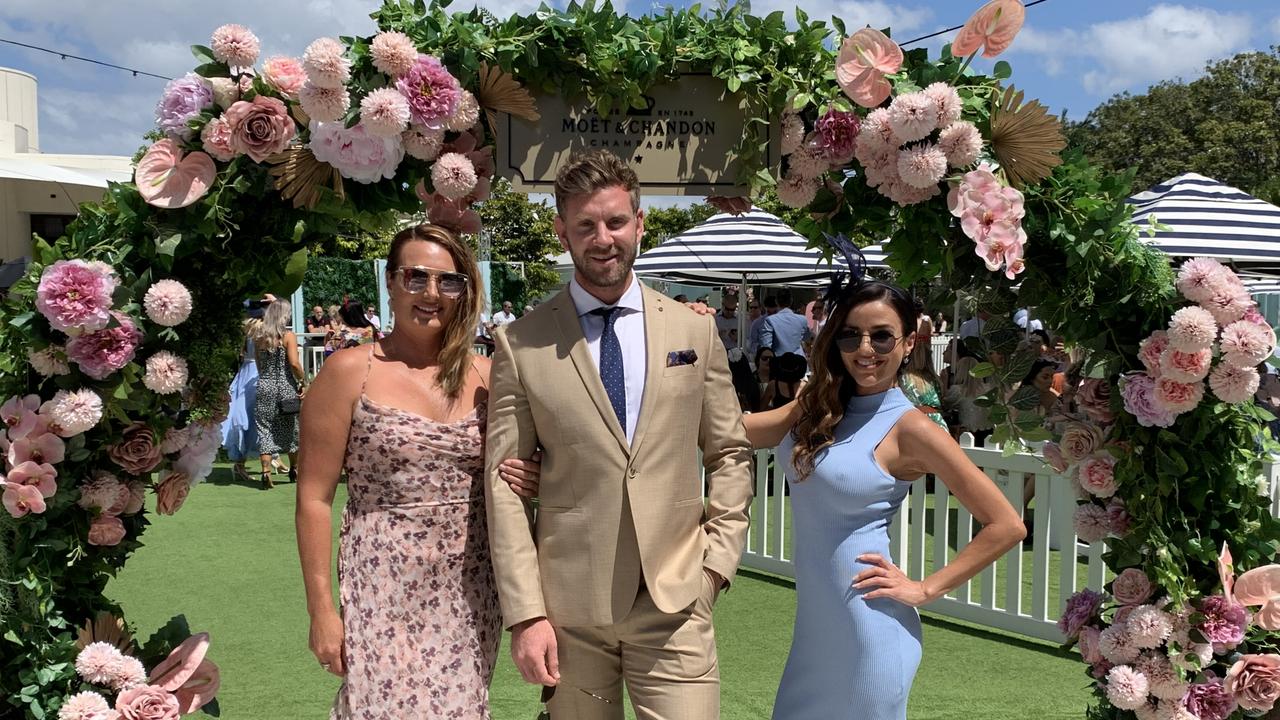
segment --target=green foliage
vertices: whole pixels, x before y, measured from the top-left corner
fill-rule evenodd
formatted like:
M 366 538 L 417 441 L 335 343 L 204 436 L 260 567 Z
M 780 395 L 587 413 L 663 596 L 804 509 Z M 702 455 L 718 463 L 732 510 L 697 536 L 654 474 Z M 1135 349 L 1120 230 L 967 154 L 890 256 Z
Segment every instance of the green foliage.
M 658 245 L 670 238 L 679 234 L 699 224 L 718 212 L 714 207 L 706 203 L 701 203 L 689 206 L 674 206 L 662 208 L 650 208 L 646 210 L 644 220 L 645 234 L 642 240 L 642 252 Z
M 508 180 L 496 179 L 492 185 L 491 196 L 478 206 L 491 256 L 491 307 L 499 309 L 503 300 L 512 300 L 519 309 L 527 301 L 539 298 L 555 288 L 559 281 L 552 259 L 563 251 L 554 231 L 555 210 L 545 202 L 533 202 L 525 194 L 514 192 Z M 522 263 L 523 276 L 516 266 L 503 263 Z
M 302 286 L 305 313 L 314 305 L 319 305 L 327 309 L 330 305 L 340 304 L 347 298 L 361 302 L 366 307 L 377 307 L 379 279 L 375 276 L 374 263 L 370 260 L 352 260 L 340 258 L 320 257 L 310 261 Z

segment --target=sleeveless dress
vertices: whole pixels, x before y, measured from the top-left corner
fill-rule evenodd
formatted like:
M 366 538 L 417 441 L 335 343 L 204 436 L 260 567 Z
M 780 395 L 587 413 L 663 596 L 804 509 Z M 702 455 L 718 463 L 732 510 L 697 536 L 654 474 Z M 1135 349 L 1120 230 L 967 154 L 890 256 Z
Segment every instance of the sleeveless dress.
M 256 351 L 252 339 L 247 339 L 241 364 L 229 387 L 230 403 L 227 417 L 221 426 L 222 438 L 222 446 L 226 451 L 230 460 L 239 462 L 258 454 L 258 443 L 255 417 L 258 374 L 256 359 Z
M 463 420 L 448 424 L 370 401 L 362 389 L 353 414 L 346 455 L 348 498 L 342 517 L 338 566 L 347 673 L 331 714 L 331 720 L 490 719 L 488 689 L 498 654 L 501 618 L 488 541 L 483 493 L 485 405 L 481 403 Z
M 853 577 L 870 566 L 855 559 L 864 553 L 878 553 L 890 560 L 888 525 L 909 491 L 909 484 L 889 476 L 874 459 L 874 450 L 904 414 L 916 410 L 897 387 L 883 393 L 852 398 L 834 433 L 835 443 L 819 454 L 813 473 L 803 481 L 795 482 L 792 467 L 793 441 L 789 434 L 779 446 L 779 461 L 788 471 L 793 517 L 797 604 L 793 642 L 775 702 L 774 720 L 905 720 L 909 691 L 921 657 L 921 626 L 917 610 L 890 598 L 862 599 L 867 590 L 851 588 Z
M 258 376 L 257 380 L 254 415 L 260 453 L 274 455 L 294 452 L 298 449 L 299 435 L 299 419 L 297 413 L 280 413 L 278 403 L 280 399 L 298 396 L 297 385 L 288 364 L 287 351 L 283 346 L 257 353 Z

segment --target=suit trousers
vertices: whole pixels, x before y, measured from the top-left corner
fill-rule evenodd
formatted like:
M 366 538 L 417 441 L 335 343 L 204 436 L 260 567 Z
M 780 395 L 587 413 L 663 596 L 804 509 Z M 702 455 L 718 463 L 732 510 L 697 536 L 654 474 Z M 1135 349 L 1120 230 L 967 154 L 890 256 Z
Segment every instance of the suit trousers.
M 622 690 L 625 683 L 637 720 L 718 720 L 720 682 L 711 612 L 718 592 L 704 571 L 702 591 L 694 604 L 678 613 L 666 614 L 657 609 L 645 588 L 641 588 L 631 611 L 621 623 L 605 626 L 555 627 L 561 681 L 547 705 L 552 720 L 623 720 Z

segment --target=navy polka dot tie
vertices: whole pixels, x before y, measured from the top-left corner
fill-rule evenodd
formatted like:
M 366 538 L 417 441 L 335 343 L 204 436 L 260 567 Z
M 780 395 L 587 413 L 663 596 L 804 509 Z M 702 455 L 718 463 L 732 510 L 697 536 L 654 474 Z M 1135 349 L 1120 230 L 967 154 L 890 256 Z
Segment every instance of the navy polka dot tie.
M 624 433 L 627 431 L 627 416 L 624 367 L 621 346 L 614 328 L 620 307 L 599 307 L 591 313 L 604 318 L 604 328 L 600 342 L 599 370 L 604 387 Z

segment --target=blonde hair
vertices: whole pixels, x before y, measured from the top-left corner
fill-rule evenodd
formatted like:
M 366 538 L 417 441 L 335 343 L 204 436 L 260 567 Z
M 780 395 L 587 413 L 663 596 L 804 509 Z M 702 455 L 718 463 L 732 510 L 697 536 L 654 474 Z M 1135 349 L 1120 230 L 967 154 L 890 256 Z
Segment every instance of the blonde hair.
M 614 154 L 606 150 L 597 150 L 575 154 L 557 173 L 554 188 L 557 214 L 563 218 L 569 198 L 586 195 L 610 187 L 621 186 L 630 193 L 632 212 L 638 211 L 640 200 L 640 185 L 636 172 Z
M 459 273 L 464 274 L 468 279 L 465 291 L 457 300 L 457 311 L 446 327 L 438 358 L 437 384 L 451 400 L 458 398 L 464 387 L 467 372 L 472 364 L 471 351 L 483 306 L 484 291 L 479 267 L 469 246 L 455 234 L 438 225 L 424 224 L 402 230 L 394 236 L 388 251 L 386 278 L 389 284 L 400 265 L 400 256 L 405 245 L 414 241 L 430 242 L 439 245 L 449 252 Z
M 247 328 L 251 338 L 259 350 L 273 350 L 283 346 L 285 335 L 288 331 L 288 324 L 291 317 L 291 303 L 287 300 L 278 298 L 270 303 L 265 309 L 262 319 Z

